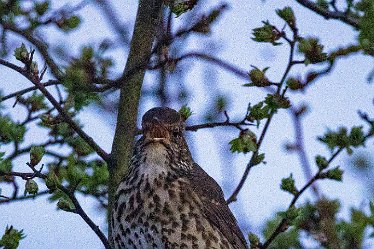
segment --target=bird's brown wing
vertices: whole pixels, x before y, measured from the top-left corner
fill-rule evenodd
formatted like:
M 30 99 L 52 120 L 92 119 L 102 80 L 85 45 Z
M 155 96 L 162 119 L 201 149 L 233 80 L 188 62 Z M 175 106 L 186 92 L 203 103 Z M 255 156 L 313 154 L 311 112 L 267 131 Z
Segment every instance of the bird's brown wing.
M 239 228 L 236 220 L 228 206 L 224 198 L 223 192 L 221 188 L 214 179 L 207 174 L 199 165 L 195 164 L 193 168 L 187 176 L 193 190 L 199 197 L 203 204 L 203 211 L 205 215 L 209 222 L 219 229 L 233 247 L 237 249 L 243 249 L 247 248 L 246 242 L 242 233 Z

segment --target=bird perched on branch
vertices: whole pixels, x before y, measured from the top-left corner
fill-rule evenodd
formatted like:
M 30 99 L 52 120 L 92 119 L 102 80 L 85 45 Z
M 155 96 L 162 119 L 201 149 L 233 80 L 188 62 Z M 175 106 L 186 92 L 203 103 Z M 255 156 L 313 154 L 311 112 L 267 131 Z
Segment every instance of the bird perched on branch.
M 236 220 L 225 201 L 222 190 L 216 182 L 198 165 L 194 162 L 183 134 L 185 126 L 184 120 L 178 112 L 169 108 L 153 108 L 145 113 L 142 119 L 142 136 L 136 144 L 128 173 L 117 188 L 112 219 L 112 229 L 115 248 L 193 248 L 242 249 L 247 248 L 246 242 Z

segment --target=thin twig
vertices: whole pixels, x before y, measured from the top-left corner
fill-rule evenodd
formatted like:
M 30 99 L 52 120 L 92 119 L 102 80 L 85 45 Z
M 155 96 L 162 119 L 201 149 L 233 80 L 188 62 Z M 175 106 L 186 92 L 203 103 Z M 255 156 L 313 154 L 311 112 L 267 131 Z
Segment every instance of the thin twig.
M 229 204 L 237 200 L 237 196 L 241 190 L 248 176 L 251 169 L 254 165 L 253 160 L 258 156 L 260 148 L 264 139 L 271 122 L 273 117 L 275 113 L 276 112 L 272 111 L 267 119 L 258 141 L 256 151 L 254 151 L 252 155 L 250 160 L 246 166 L 245 170 L 237 186 L 233 192 L 227 200 L 228 205 Z M 292 41 L 288 39 L 290 47 L 290 53 L 287 67 L 280 81 L 276 92 L 279 94 L 286 79 L 291 69 L 294 64 L 293 62 L 294 48 L 297 38 L 297 31 L 295 28 L 294 33 L 294 38 Z M 282 95 L 284 96 L 284 95 L 286 91 L 287 87 L 286 87 Z
M 295 140 L 295 148 L 297 152 L 301 166 L 303 167 L 303 171 L 305 174 L 305 178 L 307 179 L 311 179 L 312 175 L 311 166 L 308 159 L 305 147 L 304 140 L 303 129 L 301 121 L 302 113 L 300 113 L 300 109 L 291 108 L 290 110 L 294 124 Z M 315 183 L 312 186 L 313 193 L 315 194 L 316 198 L 320 198 L 319 193 L 318 187 Z
M 0 200 L 0 204 L 9 204 L 15 202 L 23 201 L 25 200 L 34 199 L 41 196 L 45 195 L 49 193 L 49 190 L 39 191 L 36 195 L 29 195 L 23 196 L 25 195 L 19 196 L 18 196 L 3 200 Z
M 318 171 L 294 196 L 289 205 L 288 208 L 289 209 L 293 206 L 294 206 L 297 201 L 302 194 L 319 178 L 323 170 L 322 168 L 318 170 Z M 269 246 L 278 235 L 283 231 L 285 226 L 287 222 L 287 218 L 283 218 L 274 231 L 266 241 L 260 248 L 265 249 L 269 247 Z M 341 147 L 332 155 L 328 161 L 328 166 L 344 149 L 344 147 Z
M 359 16 L 339 11 L 329 11 L 329 10 L 319 6 L 315 3 L 311 1 L 307 0 L 296 0 L 298 3 L 307 8 L 326 18 L 327 19 L 336 19 L 341 21 L 352 26 L 357 29 L 359 28 L 360 18 Z

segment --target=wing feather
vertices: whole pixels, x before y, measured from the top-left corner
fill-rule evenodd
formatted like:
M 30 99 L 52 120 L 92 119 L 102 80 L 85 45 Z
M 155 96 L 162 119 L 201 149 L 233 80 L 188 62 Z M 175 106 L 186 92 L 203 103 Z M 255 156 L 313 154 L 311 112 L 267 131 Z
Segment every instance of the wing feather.
M 234 216 L 228 206 L 224 198 L 223 192 L 221 188 L 214 179 L 207 174 L 198 164 L 194 164 L 194 168 L 187 176 L 188 180 L 189 180 L 194 192 L 197 194 L 203 203 L 203 211 L 207 219 L 224 234 L 229 242 L 234 248 L 239 249 L 243 249 L 247 248 L 246 242 Z

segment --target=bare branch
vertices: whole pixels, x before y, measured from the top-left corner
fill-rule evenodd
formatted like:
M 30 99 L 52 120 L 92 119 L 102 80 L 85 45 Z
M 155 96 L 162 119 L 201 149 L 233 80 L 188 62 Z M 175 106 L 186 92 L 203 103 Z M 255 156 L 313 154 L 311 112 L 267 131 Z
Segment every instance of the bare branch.
M 23 95 L 27 93 L 39 89 L 35 86 L 27 88 L 26 88 L 22 90 L 15 92 L 5 96 L 0 99 L 0 102 L 2 102 L 11 98 Z M 61 84 L 59 81 L 51 80 L 48 81 L 44 83 L 40 83 L 45 87 Z
M 36 195 L 29 195 L 23 196 L 25 195 L 20 196 L 16 196 L 2 200 L 0 200 L 0 205 L 3 204 L 10 204 L 10 203 L 22 201 L 27 200 L 34 199 L 45 195 L 49 193 L 49 190 L 39 191 Z

